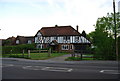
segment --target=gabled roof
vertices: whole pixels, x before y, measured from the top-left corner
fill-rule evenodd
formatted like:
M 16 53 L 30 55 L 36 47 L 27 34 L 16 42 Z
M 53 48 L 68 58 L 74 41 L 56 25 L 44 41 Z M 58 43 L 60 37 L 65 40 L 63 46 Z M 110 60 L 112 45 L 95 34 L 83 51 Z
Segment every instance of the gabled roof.
M 39 32 L 44 36 L 69 36 L 80 35 L 80 33 L 71 26 L 57 26 L 57 25 L 54 27 L 43 27 L 37 32 Z

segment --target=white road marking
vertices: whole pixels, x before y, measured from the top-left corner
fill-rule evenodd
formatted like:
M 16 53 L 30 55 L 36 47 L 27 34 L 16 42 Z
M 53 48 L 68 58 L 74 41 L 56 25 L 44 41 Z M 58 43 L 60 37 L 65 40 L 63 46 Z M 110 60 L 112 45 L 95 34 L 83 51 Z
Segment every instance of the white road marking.
M 34 70 L 40 70 L 44 67 L 38 66 L 25 66 L 21 68 L 24 68 L 22 69 Z
M 25 66 L 21 68 L 24 68 L 22 69 L 35 70 L 40 70 L 49 71 L 53 71 L 66 72 L 70 72 L 74 69 L 69 68 L 65 68 L 57 67 L 52 67 L 40 66 Z
M 111 74 L 120 74 L 118 71 L 119 70 L 101 70 L 100 73 Z
M 70 72 L 74 69 L 67 68 L 55 67 L 46 67 L 40 70 L 52 71 L 53 71 L 66 72 Z
M 25 66 L 28 67 L 33 67 L 31 66 Z
M 70 69 L 68 71 L 70 72 L 74 69 Z
M 15 66 L 13 64 L 2 64 L 2 67 L 8 67 Z

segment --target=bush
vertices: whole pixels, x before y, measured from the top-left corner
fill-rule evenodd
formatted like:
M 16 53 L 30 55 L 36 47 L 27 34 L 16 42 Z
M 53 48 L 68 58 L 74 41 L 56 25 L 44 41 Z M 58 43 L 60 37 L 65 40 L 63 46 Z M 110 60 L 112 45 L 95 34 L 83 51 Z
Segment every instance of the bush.
M 68 57 L 68 58 L 64 60 L 68 61 L 80 61 L 82 59 L 79 57 Z
M 12 54 L 10 53 L 14 54 L 18 53 L 22 53 L 23 49 L 24 50 L 26 54 L 28 50 L 35 50 L 36 48 L 35 49 L 35 44 L 21 44 L 23 45 L 10 46 L 3 46 L 2 48 L 2 52 L 3 56 L 5 54 Z

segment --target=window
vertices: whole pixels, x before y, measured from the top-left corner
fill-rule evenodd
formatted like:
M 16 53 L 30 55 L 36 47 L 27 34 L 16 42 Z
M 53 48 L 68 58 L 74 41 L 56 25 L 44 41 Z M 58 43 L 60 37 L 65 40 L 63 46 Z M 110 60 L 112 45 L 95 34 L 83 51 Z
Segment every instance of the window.
M 79 36 L 76 36 L 75 39 L 75 43 L 78 43 L 79 41 Z
M 37 35 L 39 38 L 41 35 L 40 31 Z
M 19 44 L 19 40 L 16 40 L 16 44 Z
M 63 37 L 63 42 L 66 43 L 70 43 L 70 36 L 67 36 Z
M 28 44 L 31 44 L 33 42 L 30 40 L 28 40 Z
M 47 37 L 46 39 L 47 43 L 50 43 L 50 37 Z
M 70 44 L 70 50 L 73 50 L 74 49 L 72 44 L 71 46 Z
M 63 40 L 70 40 L 70 36 L 65 36 L 64 38 L 63 36 Z
M 70 40 L 70 36 L 67 36 L 67 40 Z
M 62 50 L 69 50 L 69 45 L 62 45 Z
M 42 37 L 38 37 L 38 40 L 41 44 L 43 40 L 43 38 Z
M 54 37 L 54 40 L 58 40 L 58 37 Z
M 37 47 L 39 49 L 43 49 L 43 45 L 42 44 L 38 44 Z
M 66 40 L 66 37 L 63 37 L 63 40 Z

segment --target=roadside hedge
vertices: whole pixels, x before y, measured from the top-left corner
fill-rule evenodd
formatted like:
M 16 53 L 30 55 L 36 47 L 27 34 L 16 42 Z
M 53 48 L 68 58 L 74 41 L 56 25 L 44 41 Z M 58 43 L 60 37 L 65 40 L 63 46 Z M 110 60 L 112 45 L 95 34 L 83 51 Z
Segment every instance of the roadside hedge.
M 2 49 L 2 54 L 12 54 L 10 53 L 14 54 L 18 53 L 22 53 L 24 49 L 24 51 L 26 54 L 28 50 L 35 50 L 36 49 L 35 44 L 22 44 L 22 45 L 8 46 L 3 46 Z

